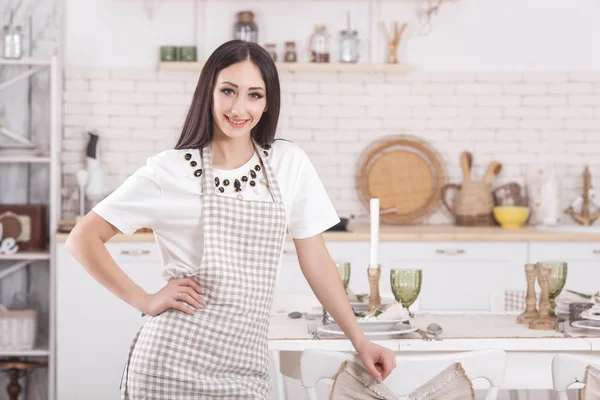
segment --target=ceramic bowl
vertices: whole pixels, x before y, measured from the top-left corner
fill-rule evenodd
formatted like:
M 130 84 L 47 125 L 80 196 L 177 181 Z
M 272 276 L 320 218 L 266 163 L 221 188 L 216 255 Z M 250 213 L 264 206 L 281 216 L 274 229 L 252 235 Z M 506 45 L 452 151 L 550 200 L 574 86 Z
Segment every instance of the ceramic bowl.
M 515 229 L 521 228 L 524 223 L 526 222 L 529 217 L 530 213 L 529 207 L 509 206 L 497 206 L 499 207 L 494 207 L 493 212 L 495 218 L 501 226 L 502 228 Z

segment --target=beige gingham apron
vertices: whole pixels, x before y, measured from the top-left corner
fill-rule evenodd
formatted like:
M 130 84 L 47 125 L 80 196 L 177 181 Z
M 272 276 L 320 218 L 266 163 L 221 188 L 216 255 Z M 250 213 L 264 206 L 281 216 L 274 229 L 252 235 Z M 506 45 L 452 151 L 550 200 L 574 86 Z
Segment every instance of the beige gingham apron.
M 127 400 L 242 399 L 268 399 L 271 385 L 268 370 L 267 333 L 277 271 L 286 229 L 286 217 L 282 195 L 265 151 L 256 145 L 256 150 L 260 156 L 274 202 L 245 201 L 216 194 L 210 145 L 202 150 L 202 213 L 204 228 L 204 250 L 201 264 L 193 277 L 205 292 L 202 306 L 193 316 L 171 309 L 147 320 L 132 344 L 121 387 L 121 398 Z

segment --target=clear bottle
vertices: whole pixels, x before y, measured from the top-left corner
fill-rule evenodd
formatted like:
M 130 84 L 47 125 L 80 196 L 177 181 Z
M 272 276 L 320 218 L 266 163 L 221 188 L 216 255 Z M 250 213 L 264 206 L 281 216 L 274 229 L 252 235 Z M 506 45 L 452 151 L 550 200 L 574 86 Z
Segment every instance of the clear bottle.
M 285 48 L 284 61 L 287 62 L 294 63 L 292 62 L 297 62 L 297 58 L 296 45 L 294 41 L 288 41 L 286 42 L 285 43 Z
M 14 55 L 14 43 L 12 31 L 8 25 L 3 26 L 3 57 L 8 59 L 13 58 L 14 58 L 13 53 Z
M 13 33 L 13 54 L 14 58 L 18 59 L 22 58 L 23 54 L 23 40 L 22 27 L 18 25 Z
M 340 52 L 339 57 L 341 63 L 354 63 L 358 62 L 359 58 L 359 43 L 358 32 L 355 30 L 342 30 L 340 33 Z
M 310 41 L 311 62 L 316 63 L 329 63 L 330 59 L 330 48 L 329 50 L 330 42 L 330 35 L 327 31 L 324 25 L 319 24 L 315 26 L 314 32 L 311 36 Z
M 258 41 L 258 28 L 254 20 L 254 15 L 252 11 L 242 11 L 237 14 L 238 20 L 234 26 L 234 39 L 237 39 L 255 43 L 259 42 Z
M 266 45 L 265 43 L 265 48 L 270 55 L 274 62 L 277 62 L 277 55 L 276 44 L 272 43 L 267 43 Z

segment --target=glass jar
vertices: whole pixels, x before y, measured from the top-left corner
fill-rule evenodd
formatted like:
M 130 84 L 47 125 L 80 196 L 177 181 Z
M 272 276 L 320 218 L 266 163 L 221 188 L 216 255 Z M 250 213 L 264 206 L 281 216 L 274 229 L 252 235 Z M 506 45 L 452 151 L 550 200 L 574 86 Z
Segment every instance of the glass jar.
M 359 45 L 358 32 L 355 30 L 342 30 L 340 33 L 340 51 L 339 58 L 341 63 L 354 63 L 358 62 L 359 58 Z
M 316 63 L 328 63 L 330 60 L 330 53 L 329 46 L 330 36 L 326 29 L 325 25 L 316 25 L 313 34 L 311 35 L 310 42 L 311 62 Z
M 22 28 L 20 26 L 12 27 L 7 25 L 3 27 L 3 57 L 10 59 L 20 59 L 23 55 L 23 50 L 22 46 L 23 42 Z
M 258 39 L 258 28 L 254 20 L 254 15 L 252 11 L 242 11 L 237 14 L 238 20 L 234 26 L 234 39 L 237 39 L 255 43 L 257 43 Z
M 277 57 L 276 44 L 272 43 L 267 43 L 266 45 L 265 43 L 265 48 L 275 63 L 276 61 L 277 63 Z
M 291 41 L 287 41 L 289 42 L 285 42 L 285 50 L 284 61 L 287 62 L 297 62 L 297 57 L 296 46 L 295 42 Z

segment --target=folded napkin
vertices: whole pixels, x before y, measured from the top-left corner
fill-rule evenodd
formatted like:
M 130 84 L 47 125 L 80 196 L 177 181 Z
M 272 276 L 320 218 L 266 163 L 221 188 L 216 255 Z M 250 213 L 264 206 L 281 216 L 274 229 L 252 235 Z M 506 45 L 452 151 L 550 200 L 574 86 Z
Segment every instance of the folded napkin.
M 556 302 L 559 303 L 567 304 L 575 302 L 590 302 L 590 303 L 594 302 L 593 296 L 588 294 L 580 293 L 566 289 L 562 290 L 558 297 L 556 298 Z
M 330 400 L 474 400 L 475 396 L 471 381 L 466 374 L 461 364 L 457 363 L 451 365 L 407 396 L 397 395 L 383 383 L 376 383 L 363 366 L 350 361 L 345 361 L 336 377 L 330 395 Z
M 387 320 L 397 320 L 408 321 L 410 318 L 408 311 L 399 303 L 392 303 L 382 312 L 381 310 L 377 310 L 371 313 L 367 314 L 362 318 L 358 321 Z
M 360 302 L 362 301 L 357 294 L 356 294 L 349 288 L 347 288 L 347 293 L 349 302 Z
M 581 397 L 583 399 L 600 399 L 600 369 L 594 366 L 590 365 L 586 369 L 584 382 L 584 386 L 582 390 Z

